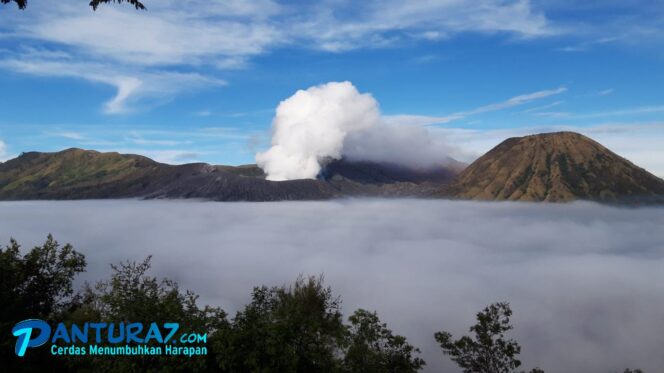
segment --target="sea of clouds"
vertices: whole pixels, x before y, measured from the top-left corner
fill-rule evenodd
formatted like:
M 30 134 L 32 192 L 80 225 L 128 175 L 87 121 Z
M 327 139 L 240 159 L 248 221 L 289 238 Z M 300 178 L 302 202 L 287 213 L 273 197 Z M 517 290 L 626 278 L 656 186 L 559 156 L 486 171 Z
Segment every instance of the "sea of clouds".
M 248 302 L 253 285 L 278 285 L 292 282 L 300 274 L 324 274 L 327 282 L 342 298 L 346 316 L 359 307 L 375 310 L 390 327 L 421 348 L 429 371 L 457 371 L 436 345 L 432 333 L 442 329 L 461 336 L 474 321 L 474 314 L 490 302 L 511 301 L 516 327 L 512 334 L 522 345 L 524 368 L 539 366 L 550 372 L 615 372 L 631 366 L 657 373 L 664 364 L 664 273 L 664 208 L 617 208 L 587 203 L 559 204 L 486 203 L 420 200 L 366 200 L 320 202 L 212 203 L 193 201 L 148 201 L 0 202 L 0 242 L 7 243 L 11 235 L 26 247 L 41 243 L 49 232 L 62 242 L 70 242 L 88 257 L 88 269 L 77 282 L 100 280 L 111 272 L 108 264 L 128 259 L 137 261 L 153 253 L 153 274 L 171 277 L 201 295 L 201 303 L 223 306 L 230 314 Z

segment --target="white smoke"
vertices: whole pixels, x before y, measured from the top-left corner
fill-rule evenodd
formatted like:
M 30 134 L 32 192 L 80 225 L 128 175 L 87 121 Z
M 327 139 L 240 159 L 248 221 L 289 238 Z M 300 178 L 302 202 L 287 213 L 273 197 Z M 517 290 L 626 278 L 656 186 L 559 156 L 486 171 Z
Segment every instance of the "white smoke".
M 349 82 L 332 82 L 299 91 L 279 104 L 273 123 L 272 147 L 265 152 L 256 154 L 257 164 L 265 171 L 269 180 L 311 179 L 317 176 L 321 168 L 320 160 L 326 158 L 341 158 L 344 141 L 348 134 L 375 126 L 380 120 L 377 101 L 369 94 L 362 94 Z
M 392 124 L 382 123 L 366 130 L 350 134 L 347 136 L 342 153 L 344 157 L 352 161 L 368 161 L 380 163 L 390 163 L 414 169 L 428 169 L 445 164 L 450 161 L 449 155 L 460 151 L 448 145 L 442 135 L 436 136 L 431 131 L 419 126 Z
M 353 160 L 391 163 L 413 168 L 427 168 L 447 162 L 450 149 L 440 137 L 433 136 L 432 132 L 420 127 L 392 124 L 387 124 L 381 119 L 378 102 L 369 94 L 359 92 L 351 82 L 332 82 L 297 91 L 293 96 L 281 102 L 277 109 L 273 124 L 272 148 L 256 155 L 257 164 L 265 171 L 268 180 L 314 179 L 319 174 L 324 160 L 346 158 Z

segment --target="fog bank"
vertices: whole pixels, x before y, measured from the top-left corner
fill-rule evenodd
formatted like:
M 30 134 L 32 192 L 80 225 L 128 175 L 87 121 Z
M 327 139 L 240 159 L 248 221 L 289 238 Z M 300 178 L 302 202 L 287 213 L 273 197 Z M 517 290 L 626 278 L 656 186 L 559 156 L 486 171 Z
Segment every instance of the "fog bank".
M 433 333 L 444 328 L 459 337 L 474 322 L 474 314 L 489 303 L 506 300 L 512 303 L 515 327 L 512 335 L 522 344 L 523 369 L 539 366 L 549 372 L 608 372 L 637 367 L 651 373 L 664 367 L 664 337 L 664 208 L 622 209 L 585 203 L 559 205 L 408 200 L 347 200 L 328 202 L 224 203 L 187 201 L 121 201 L 41 202 L 0 202 L 0 243 L 7 244 L 11 235 L 27 248 L 42 242 L 50 231 L 61 243 L 69 242 L 86 255 L 89 265 L 79 282 L 99 279 L 110 274 L 109 263 L 127 259 L 140 260 L 153 253 L 153 274 L 170 277 L 201 295 L 201 302 L 224 307 L 231 314 L 250 300 L 250 291 L 255 284 L 277 285 L 292 282 L 298 274 L 325 274 L 327 283 L 342 297 L 345 316 L 360 307 L 375 310 L 391 328 L 421 348 L 429 371 L 456 371 L 434 342 Z

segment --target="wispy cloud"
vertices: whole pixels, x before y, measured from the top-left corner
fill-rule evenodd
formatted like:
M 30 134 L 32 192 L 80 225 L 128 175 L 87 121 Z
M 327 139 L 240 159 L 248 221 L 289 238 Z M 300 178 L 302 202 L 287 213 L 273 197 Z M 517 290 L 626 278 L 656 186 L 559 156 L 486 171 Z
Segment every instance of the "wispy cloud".
M 568 90 L 564 87 L 560 87 L 555 89 L 544 90 L 516 96 L 501 102 L 485 105 L 471 110 L 458 112 L 444 116 L 411 115 L 407 114 L 388 115 L 383 117 L 384 121 L 390 124 L 413 125 L 418 125 L 422 126 L 447 123 L 478 114 L 502 110 L 519 106 L 541 99 L 561 94 Z
M 67 131 L 64 131 L 60 132 L 47 132 L 46 135 L 60 137 L 72 140 L 82 141 L 88 139 L 85 135 L 79 132 Z
M 613 88 L 607 88 L 609 89 L 605 89 L 594 91 L 579 95 L 578 97 L 600 97 L 612 95 L 616 90 Z
M 590 119 L 606 117 L 647 114 L 664 112 L 664 105 L 655 105 L 653 106 L 643 106 L 630 108 L 610 110 L 587 113 L 569 113 L 569 118 L 582 119 Z
M 596 92 L 596 96 L 605 96 L 613 94 L 615 91 L 615 89 L 611 88 L 609 89 L 607 89 Z
M 386 115 L 382 117 L 383 121 L 388 124 L 393 125 L 420 126 L 424 126 L 436 124 L 442 124 L 450 122 L 454 120 L 464 118 L 460 115 L 438 116 L 417 115 L 401 114 L 397 114 L 395 115 Z
M 444 0 L 424 2 L 383 1 L 371 0 L 357 5 L 351 15 L 344 11 L 346 4 L 337 1 L 313 3 L 309 5 L 282 4 L 272 0 L 211 2 L 206 0 L 190 0 L 184 5 L 179 0 L 162 0 L 150 4 L 148 12 L 137 12 L 129 7 L 104 7 L 94 12 L 79 4 L 36 0 L 27 13 L 8 8 L 0 14 L 0 31 L 3 39 L 17 41 L 8 53 L 0 54 L 0 68 L 27 74 L 79 78 L 116 87 L 116 95 L 105 103 L 104 112 L 110 114 L 124 113 L 135 109 L 139 104 L 152 103 L 171 98 L 180 92 L 223 83 L 217 76 L 220 70 L 247 68 L 252 58 L 284 46 L 338 52 L 361 48 L 380 48 L 416 40 L 439 41 L 461 33 L 504 34 L 523 39 L 543 37 L 559 33 L 542 12 L 535 11 L 528 0 L 480 0 L 470 3 Z
M 560 88 L 534 92 L 513 97 L 505 101 L 480 107 L 476 109 L 467 112 L 463 112 L 464 116 L 487 112 L 500 110 L 525 104 L 533 101 L 567 92 L 567 88 L 563 87 L 558 87 Z
M 156 146 L 170 146 L 189 145 L 194 142 L 190 140 L 183 140 L 161 139 L 148 139 L 143 136 L 139 131 L 132 131 L 124 140 L 133 144 L 139 145 Z
M 560 100 L 562 101 L 556 101 L 549 104 L 544 105 L 535 107 L 521 111 L 521 113 L 529 113 L 536 112 L 548 109 L 554 107 L 558 106 L 564 103 L 564 101 Z
M 104 112 L 110 114 L 117 114 L 135 110 L 140 107 L 150 106 L 171 98 L 175 95 L 184 91 L 205 87 L 225 85 L 225 81 L 201 75 L 197 73 L 183 73 L 172 71 L 150 70 L 137 70 L 129 68 L 119 68 L 113 65 L 99 62 L 72 62 L 61 59 L 36 59 L 23 55 L 13 57 L 0 60 L 0 68 L 4 68 L 19 72 L 40 76 L 55 77 L 68 77 L 82 79 L 112 86 L 116 88 L 116 95 L 107 101 L 104 105 Z
M 558 111 L 548 111 L 546 112 L 537 112 L 533 114 L 539 117 L 552 118 L 568 118 L 574 115 L 568 112 Z
M 593 46 L 606 44 L 615 42 L 620 39 L 616 37 L 603 37 L 597 39 L 584 41 L 574 45 L 570 45 L 558 48 L 559 51 L 566 52 L 584 52 L 592 48 Z
M 303 22 L 295 23 L 292 28 L 295 35 L 316 41 L 315 47 L 328 51 L 337 52 L 364 47 L 379 47 L 397 44 L 412 38 L 425 39 L 433 41 L 444 39 L 463 32 L 492 34 L 505 33 L 522 38 L 535 38 L 553 35 L 562 32 L 550 24 L 543 13 L 533 10 L 528 0 L 506 1 L 482 0 L 471 2 L 445 1 L 407 2 L 397 0 L 379 1 L 374 0 L 362 2 L 361 10 L 353 17 L 339 17 L 337 12 L 330 8 L 315 9 L 311 17 Z
M 206 117 L 212 115 L 212 111 L 210 110 L 204 109 L 206 110 L 202 110 L 194 112 L 193 115 L 201 117 Z

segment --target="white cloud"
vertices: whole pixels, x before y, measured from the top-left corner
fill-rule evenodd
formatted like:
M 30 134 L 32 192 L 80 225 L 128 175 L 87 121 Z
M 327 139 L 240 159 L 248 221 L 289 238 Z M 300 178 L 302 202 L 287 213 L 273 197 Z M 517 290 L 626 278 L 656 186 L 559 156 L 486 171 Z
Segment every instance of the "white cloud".
M 119 68 L 111 64 L 87 62 L 71 62 L 60 59 L 56 60 L 48 60 L 24 58 L 24 56 L 15 56 L 17 57 L 0 60 L 0 66 L 14 71 L 41 76 L 64 77 L 78 78 L 115 87 L 117 91 L 115 96 L 104 104 L 104 112 L 110 114 L 123 113 L 137 109 L 143 104 L 148 105 L 168 99 L 181 92 L 204 87 L 224 85 L 224 81 L 204 76 L 197 73 L 185 73 L 158 70 L 144 71 Z
M 342 153 L 344 157 L 352 161 L 367 161 L 381 163 L 390 163 L 415 169 L 428 169 L 441 166 L 449 163 L 451 154 L 456 154 L 462 150 L 450 144 L 445 136 L 435 135 L 428 129 L 420 126 L 392 125 L 384 123 L 369 129 L 349 134 L 344 142 Z
M 558 106 L 564 103 L 564 101 L 556 101 L 549 104 L 539 106 L 525 110 L 524 110 L 520 113 L 528 113 L 535 112 L 547 109 Z
M 643 106 L 631 108 L 604 111 L 585 114 L 575 114 L 574 117 L 577 118 L 591 118 L 608 117 L 628 115 L 641 114 L 657 113 L 664 112 L 664 105 L 655 105 L 653 106 Z
M 605 96 L 613 94 L 615 91 L 615 89 L 611 88 L 609 89 L 607 89 L 599 91 L 595 94 L 598 96 Z
M 525 104 L 532 101 L 556 95 L 566 92 L 568 88 L 562 87 L 556 89 L 544 90 L 526 94 L 516 96 L 502 102 L 488 105 L 480 107 L 471 111 L 462 113 L 466 116 L 481 113 L 505 109 Z
M 247 24 L 243 22 L 216 19 L 212 20 L 201 10 L 190 12 L 183 9 L 182 3 L 178 2 L 178 9 L 166 8 L 142 12 L 114 7 L 105 7 L 93 13 L 84 8 L 75 12 L 62 12 L 59 17 L 46 16 L 35 25 L 23 25 L 19 31 L 33 38 L 79 48 L 84 52 L 94 56 L 112 59 L 125 63 L 144 65 L 163 65 L 196 64 L 204 63 L 206 58 L 216 59 L 231 56 L 249 56 L 259 54 L 269 45 L 273 45 L 279 38 L 280 30 L 265 24 Z M 193 9 L 197 4 L 188 4 L 187 9 Z
M 300 37 L 315 40 L 318 48 L 334 52 L 344 51 L 361 47 L 379 47 L 398 43 L 410 37 L 438 40 L 456 34 L 465 32 L 484 33 L 507 33 L 524 38 L 531 38 L 553 35 L 560 32 L 548 22 L 544 15 L 533 10 L 528 0 L 505 1 L 481 0 L 470 2 L 451 0 L 408 2 L 396 0 L 387 1 L 364 1 L 358 14 L 349 18 L 345 12 L 343 17 L 338 17 L 333 9 L 326 8 L 317 10 L 310 19 L 294 24 L 293 28 Z
M 418 125 L 422 126 L 438 124 L 442 124 L 461 119 L 478 114 L 502 110 L 526 104 L 541 99 L 560 94 L 568 91 L 564 86 L 556 89 L 543 90 L 531 93 L 516 96 L 501 102 L 486 105 L 471 110 L 458 112 L 443 116 L 411 115 L 407 114 L 387 115 L 382 118 L 388 123 L 398 125 Z
M 193 115 L 201 117 L 207 117 L 212 115 L 212 112 L 213 111 L 205 109 L 207 110 L 200 110 L 193 113 Z
M 368 47 L 379 48 L 414 39 L 440 40 L 461 33 L 503 33 L 523 38 L 542 37 L 558 33 L 542 13 L 533 10 L 528 0 L 480 0 L 469 3 L 456 0 L 443 0 L 422 2 L 384 1 L 373 0 L 354 5 L 353 12 L 347 12 L 345 1 L 320 2 L 309 5 L 284 5 L 271 0 L 250 1 L 162 0 L 148 4 L 148 11 L 138 11 L 126 6 L 102 6 L 95 12 L 80 4 L 40 0 L 35 0 L 25 12 L 14 11 L 0 13 L 0 29 L 3 39 L 14 39 L 16 45 L 0 63 L 3 68 L 29 74 L 74 77 L 112 85 L 117 89 L 117 95 L 105 104 L 105 113 L 121 113 L 131 109 L 128 105 L 157 96 L 173 96 L 183 89 L 199 88 L 219 79 L 205 76 L 200 73 L 207 65 L 222 70 L 244 68 L 250 65 L 251 58 L 282 46 L 339 51 Z
M 606 44 L 616 42 L 621 39 L 617 37 L 603 37 L 597 39 L 584 41 L 580 43 L 575 45 L 570 45 L 556 49 L 563 52 L 584 52 L 592 48 L 593 46 Z
M 88 139 L 85 135 L 79 132 L 69 131 L 62 131 L 60 132 L 49 132 L 45 134 L 47 135 L 60 137 L 71 140 L 83 141 Z
M 572 114 L 568 112 L 560 111 L 543 111 L 539 112 L 535 112 L 534 115 L 539 117 L 554 118 L 568 118 L 572 116 Z
M 419 115 L 399 114 L 394 115 L 384 115 L 383 120 L 388 124 L 395 125 L 418 126 L 425 126 L 437 124 L 442 124 L 450 122 L 457 119 L 462 119 L 464 116 L 460 114 L 454 114 L 447 116 L 433 116 Z
M 535 111 L 533 115 L 545 117 L 558 118 L 563 118 L 571 120 L 586 119 L 594 119 L 608 117 L 628 116 L 658 113 L 664 112 L 664 105 L 654 105 L 650 106 L 643 106 L 620 109 L 614 109 L 602 111 L 583 113 L 556 111 L 541 112 L 534 109 L 543 109 L 547 106 L 524 111 L 524 113 Z M 556 106 L 557 105 L 551 105 L 547 107 Z M 597 93 L 592 96 L 598 96 Z M 604 95 L 611 94 L 609 93 L 605 93 Z

